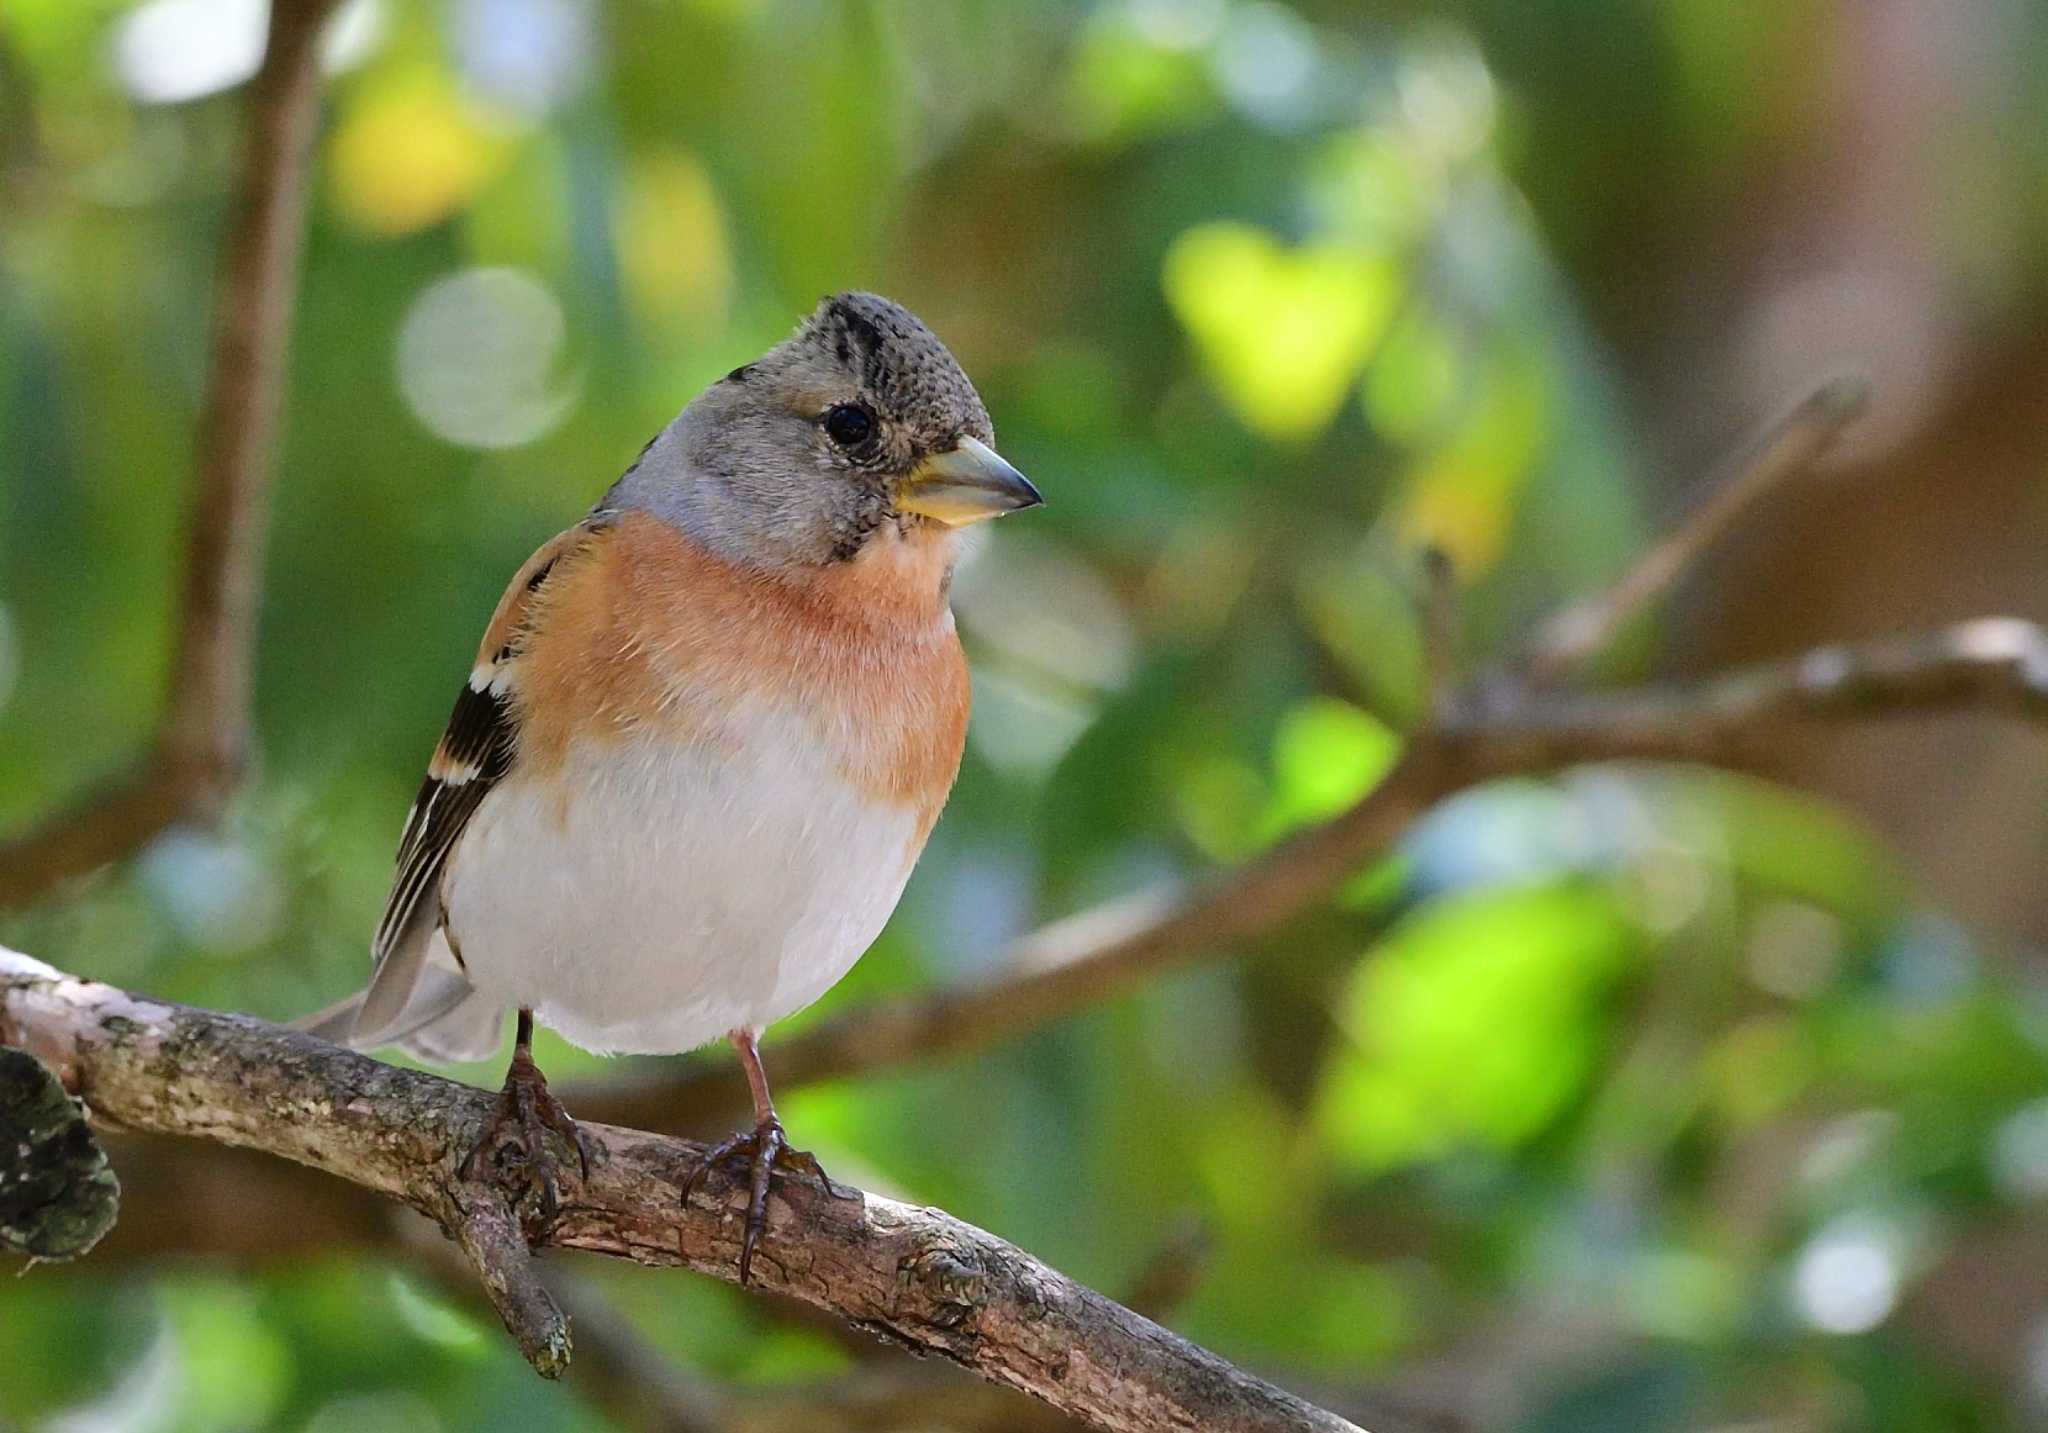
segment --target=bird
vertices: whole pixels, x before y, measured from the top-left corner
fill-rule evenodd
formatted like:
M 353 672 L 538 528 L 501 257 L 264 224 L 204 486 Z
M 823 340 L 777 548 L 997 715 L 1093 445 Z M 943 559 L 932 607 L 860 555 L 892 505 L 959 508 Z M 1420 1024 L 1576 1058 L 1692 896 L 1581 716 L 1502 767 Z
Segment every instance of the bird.
M 948 599 L 965 527 L 1043 502 L 1036 487 L 997 453 L 987 407 L 945 344 L 903 306 L 869 292 L 829 295 L 784 341 L 710 385 L 660 431 L 582 520 L 546 542 L 515 572 L 494 611 L 404 826 L 366 990 L 298 1023 L 355 1049 L 394 1045 L 431 1064 L 488 1058 L 516 1011 L 515 1045 L 499 1097 L 463 1167 L 473 1174 L 511 1150 L 552 1212 L 561 1177 L 546 1137 L 563 1136 L 587 1176 L 590 1148 L 533 1060 L 535 1023 L 594 1053 L 676 1054 L 725 1039 L 736 1049 L 752 1095 L 754 1125 L 715 1145 L 682 1183 L 682 1201 L 712 1165 L 747 1159 L 749 1197 L 738 1275 L 748 1282 L 776 1168 L 822 1169 L 787 1142 L 758 1049 L 763 1030 L 817 1000 L 849 971 L 888 921 L 958 775 L 970 706 L 969 672 Z

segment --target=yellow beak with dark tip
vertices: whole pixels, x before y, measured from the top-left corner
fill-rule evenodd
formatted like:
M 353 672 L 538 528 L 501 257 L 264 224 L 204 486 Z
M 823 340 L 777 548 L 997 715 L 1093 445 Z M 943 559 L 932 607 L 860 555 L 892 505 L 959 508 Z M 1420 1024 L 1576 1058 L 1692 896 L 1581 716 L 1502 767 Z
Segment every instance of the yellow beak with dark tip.
M 953 450 L 930 456 L 909 474 L 899 491 L 895 505 L 902 512 L 924 516 L 948 526 L 962 526 L 1043 503 L 1042 497 L 1034 485 L 986 444 L 964 435 Z

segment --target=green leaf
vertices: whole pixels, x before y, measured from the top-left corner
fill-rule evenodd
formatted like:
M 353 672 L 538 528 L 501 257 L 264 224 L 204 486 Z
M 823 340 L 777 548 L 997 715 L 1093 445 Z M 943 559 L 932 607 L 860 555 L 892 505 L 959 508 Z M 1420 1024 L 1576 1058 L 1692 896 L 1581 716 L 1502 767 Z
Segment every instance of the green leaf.
M 1420 718 L 1424 701 L 1423 652 L 1414 588 L 1399 581 L 1396 565 L 1383 546 L 1362 544 L 1347 552 L 1304 562 L 1295 580 L 1296 601 L 1315 636 L 1375 709 L 1402 723 Z
M 177 1426 L 197 1430 L 265 1426 L 284 1403 L 295 1377 L 293 1352 L 285 1339 L 265 1320 L 255 1291 L 215 1277 L 179 1277 L 164 1281 L 157 1292 L 175 1338 L 181 1368 L 182 1416 Z
M 1216 95 L 1200 55 L 1151 43 L 1119 10 L 1105 9 L 1084 30 L 1075 49 L 1064 106 L 1079 137 L 1110 146 L 1129 143 L 1196 123 L 1216 107 Z
M 1341 1015 L 1352 1040 L 1336 1054 L 1318 1094 L 1317 1122 L 1338 1160 L 1358 1172 L 1379 1172 L 1472 1145 L 1508 1150 L 1541 1131 L 1582 1091 L 1605 1041 L 1607 1003 L 1634 960 L 1635 934 L 1608 891 L 1588 884 L 1489 893 L 1440 902 L 1404 923 L 1357 972 Z
M 1274 440 L 1300 442 L 1317 436 L 1335 416 L 1381 336 L 1401 289 L 1400 267 L 1390 256 L 1327 241 L 1288 250 L 1267 232 L 1238 222 L 1203 223 L 1178 236 L 1166 255 L 1163 280 L 1168 302 L 1195 344 L 1209 378 L 1238 418 L 1251 430 Z
M 1274 735 L 1274 793 L 1261 822 L 1261 833 L 1269 840 L 1291 830 L 1328 820 L 1354 804 L 1382 778 L 1398 756 L 1402 744 L 1399 733 L 1360 708 L 1332 697 L 1314 697 L 1295 706 L 1282 719 Z

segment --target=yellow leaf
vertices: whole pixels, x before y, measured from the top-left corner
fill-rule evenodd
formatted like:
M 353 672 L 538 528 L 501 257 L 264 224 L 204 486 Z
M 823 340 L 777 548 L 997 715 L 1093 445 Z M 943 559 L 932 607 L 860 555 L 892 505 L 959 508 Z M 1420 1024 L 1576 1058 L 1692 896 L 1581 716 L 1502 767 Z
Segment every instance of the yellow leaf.
M 460 213 L 509 162 L 513 137 L 479 106 L 463 97 L 438 69 L 414 66 L 361 91 L 333 135 L 329 159 L 330 187 L 336 207 L 354 223 L 379 236 L 398 237 L 430 227 Z
M 707 170 L 693 155 L 672 151 L 638 162 L 631 173 L 619 234 L 623 272 L 637 311 L 662 321 L 699 328 L 717 325 L 725 316 L 734 278 L 724 210 Z
M 1333 419 L 1380 338 L 1397 296 L 1401 276 L 1393 259 L 1351 245 L 1322 242 L 1288 250 L 1261 229 L 1221 221 L 1192 228 L 1174 242 L 1165 259 L 1163 281 L 1168 302 L 1193 339 L 1210 380 L 1243 423 L 1260 434 L 1280 441 L 1304 441 L 1318 435 Z
M 1437 547 L 1447 554 L 1458 570 L 1472 577 L 1490 570 L 1504 550 L 1522 491 L 1550 441 L 1552 382 L 1547 370 L 1534 358 L 1511 354 L 1487 376 L 1463 424 L 1440 451 L 1422 457 L 1408 477 L 1394 516 L 1398 531 L 1408 545 Z

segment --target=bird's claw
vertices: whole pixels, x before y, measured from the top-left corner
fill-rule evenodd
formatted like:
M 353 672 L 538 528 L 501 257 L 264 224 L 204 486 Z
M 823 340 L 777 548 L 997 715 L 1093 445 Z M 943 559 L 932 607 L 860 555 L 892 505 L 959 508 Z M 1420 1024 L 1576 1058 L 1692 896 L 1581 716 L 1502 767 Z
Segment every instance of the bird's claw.
M 748 1154 L 746 1179 L 750 1190 L 739 1261 L 739 1282 L 743 1287 L 750 1282 L 752 1260 L 767 1225 L 767 1197 L 776 1165 L 815 1177 L 834 1199 L 860 1199 L 860 1192 L 831 1179 L 813 1153 L 791 1147 L 779 1120 L 771 1116 L 749 1131 L 736 1132 L 707 1149 L 701 1158 L 694 1162 L 680 1184 L 680 1198 L 685 1207 L 697 1185 L 712 1167 L 724 1165 L 737 1155 Z
M 588 1180 L 591 1161 L 592 1143 L 549 1088 L 545 1078 L 531 1059 L 515 1055 L 500 1093 L 460 1171 L 469 1180 L 491 1182 L 500 1179 L 499 1156 L 508 1149 L 515 1152 L 525 1192 L 536 1195 L 539 1221 L 544 1225 L 553 1221 L 561 1204 L 558 1163 L 547 1138 L 550 1132 L 561 1137 L 576 1153 L 579 1179 Z

